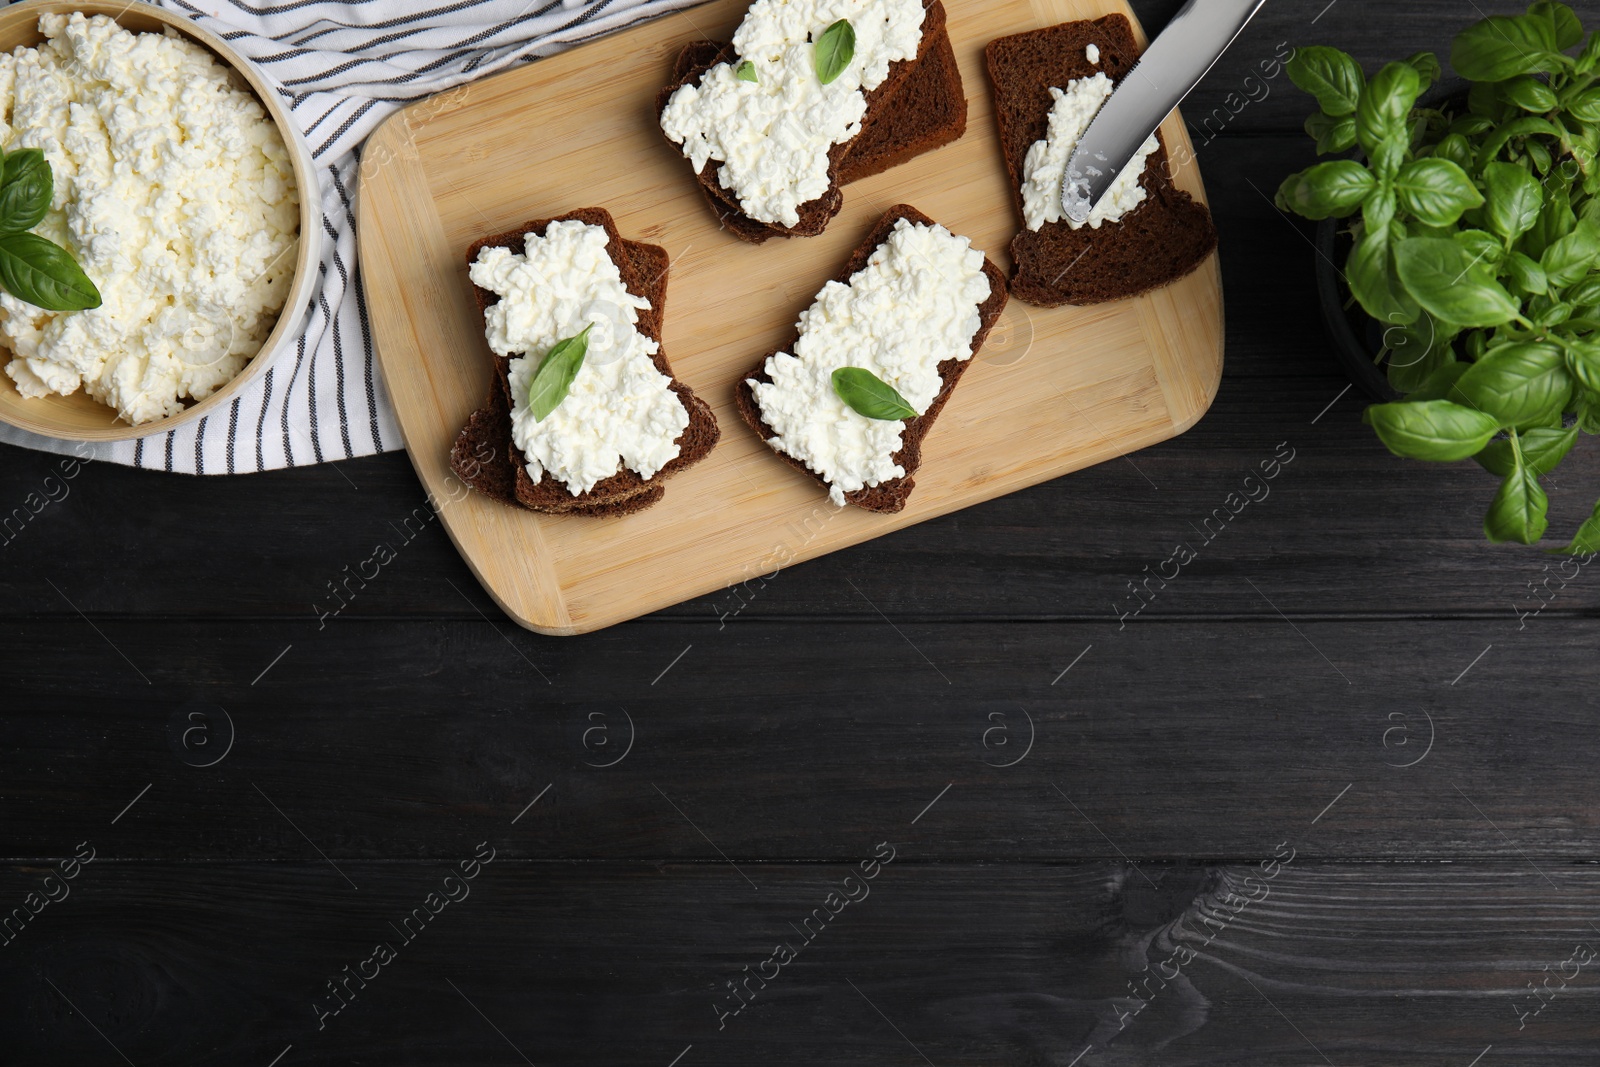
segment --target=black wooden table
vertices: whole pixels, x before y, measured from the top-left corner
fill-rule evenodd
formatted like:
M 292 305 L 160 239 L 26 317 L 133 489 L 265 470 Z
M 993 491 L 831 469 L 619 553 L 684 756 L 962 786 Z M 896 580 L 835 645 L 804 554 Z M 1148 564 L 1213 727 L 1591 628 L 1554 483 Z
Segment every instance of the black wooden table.
M 1391 458 L 1367 431 L 1319 326 L 1307 229 L 1271 207 L 1277 181 L 1314 158 L 1299 127 L 1307 99 L 1258 67 L 1293 44 L 1337 43 L 1367 64 L 1434 48 L 1479 15 L 1473 3 L 1279 2 L 1268 7 L 1187 106 L 1220 231 L 1228 320 L 1227 376 L 1211 414 L 1172 443 L 789 570 L 731 613 L 728 593 L 581 639 L 541 639 L 507 622 L 432 523 L 335 619 L 313 606 L 423 501 L 403 454 L 245 478 L 193 479 L 92 464 L 0 550 L 5 715 L 0 716 L 0 915 L 26 914 L 0 937 L 0 1064 L 594 1064 L 1273 1065 L 1595 1063 L 1600 1056 L 1600 788 L 1595 778 L 1596 572 L 1560 585 L 1550 556 L 1484 544 L 1479 525 L 1494 484 L 1471 463 L 1428 467 Z M 1554 529 L 1574 529 L 1600 490 L 1593 449 L 1572 457 L 1551 486 Z M 0 511 L 43 486 L 57 458 L 5 449 Z M 1183 541 L 1199 556 L 1133 618 L 1131 588 Z M 1273 456 L 1281 474 L 1209 540 L 1198 527 Z M 1139 5 L 1153 32 L 1177 4 Z

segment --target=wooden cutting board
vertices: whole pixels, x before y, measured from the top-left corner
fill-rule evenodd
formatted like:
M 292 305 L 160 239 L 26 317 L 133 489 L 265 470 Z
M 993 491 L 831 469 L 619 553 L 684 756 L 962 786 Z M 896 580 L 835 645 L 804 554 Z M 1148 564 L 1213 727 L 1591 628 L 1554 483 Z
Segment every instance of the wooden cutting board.
M 1178 283 L 1143 297 L 1088 308 L 1036 309 L 1013 300 L 928 438 L 908 508 L 890 517 L 831 505 L 816 482 L 782 463 L 736 416 L 732 386 L 761 356 L 788 343 L 797 318 L 885 209 L 911 203 L 1010 268 L 1006 250 L 1017 226 L 997 136 L 981 49 L 997 36 L 1130 10 L 1119 0 L 944 0 L 970 106 L 968 131 L 963 140 L 845 189 L 844 208 L 823 236 L 747 246 L 719 229 L 682 158 L 658 132 L 653 102 L 683 44 L 695 39 L 729 39 L 749 0 L 717 0 L 409 106 L 388 120 L 369 140 L 362 163 L 358 225 L 361 269 L 380 364 L 412 461 L 451 537 L 490 595 L 521 626 L 554 636 L 588 632 L 745 581 L 762 582 L 790 565 L 1170 439 L 1195 424 L 1214 398 L 1223 362 L 1221 278 L 1215 256 Z M 477 238 L 589 205 L 609 209 L 625 237 L 663 245 L 673 257 L 662 344 L 676 374 L 715 407 L 724 437 L 708 460 L 669 480 L 664 501 L 631 517 L 608 520 L 536 515 L 470 493 L 448 470 L 449 447 L 488 390 L 491 363 L 470 293 L 463 252 Z M 1173 158 L 1194 159 L 1186 129 L 1176 113 L 1162 127 Z M 1204 200 L 1200 175 L 1192 161 L 1177 172 L 1176 185 Z

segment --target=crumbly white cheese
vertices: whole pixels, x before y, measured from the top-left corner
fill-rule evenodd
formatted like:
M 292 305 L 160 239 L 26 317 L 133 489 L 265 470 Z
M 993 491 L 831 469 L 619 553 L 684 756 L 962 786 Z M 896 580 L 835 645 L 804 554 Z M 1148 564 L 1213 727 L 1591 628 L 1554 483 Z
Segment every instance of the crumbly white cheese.
M 1114 84 L 1104 72 L 1067 82 L 1066 90 L 1050 88 L 1054 100 L 1046 138 L 1033 144 L 1026 155 L 1022 188 L 1025 221 L 1029 230 L 1038 231 L 1047 223 L 1066 221 L 1074 230 L 1084 225 L 1097 229 L 1105 222 L 1117 222 L 1146 199 L 1146 190 L 1139 184 L 1149 157 L 1159 145 L 1153 133 L 1145 142 L 1082 224 L 1066 217 L 1062 207 L 1062 187 L 1066 167 L 1079 140 L 1114 89 Z
M 1086 58 L 1090 64 L 1098 65 L 1100 61 L 1100 49 L 1096 44 L 1090 43 L 1086 48 Z
M 100 308 L 76 312 L 45 312 L 10 295 L 0 294 L 0 342 L 14 354 L 6 369 L 23 396 L 71 393 L 81 387 L 135 425 L 183 411 L 182 397 L 203 398 L 234 377 L 257 352 L 275 323 L 291 283 L 298 236 L 298 199 L 290 160 L 280 134 L 259 102 L 207 50 L 178 36 L 127 32 L 109 18 L 44 14 L 38 20 L 44 43 L 0 56 L 0 149 L 41 148 L 54 171 L 53 209 L 33 231 L 67 248 L 102 294 Z
M 650 309 L 649 301 L 628 291 L 607 249 L 608 235 L 603 227 L 572 220 L 550 223 L 544 235 L 525 234 L 525 255 L 500 247 L 484 248 L 469 269 L 472 282 L 501 297 L 485 315 L 485 336 L 493 352 L 511 358 L 512 433 L 527 462 L 527 473 L 536 484 L 548 473 L 577 497 L 626 466 L 648 480 L 681 452 L 676 440 L 688 426 L 689 413 L 652 360 L 660 345 L 637 330 L 638 312 Z M 581 333 L 590 326 L 585 358 L 566 398 L 540 423 L 527 403 L 529 388 L 542 360 L 558 343 Z
M 831 500 L 842 506 L 845 494 L 905 475 L 904 469 L 892 459 L 902 444 L 903 421 L 869 419 L 849 408 L 833 389 L 832 372 L 843 367 L 863 367 L 897 390 L 915 411 L 923 414 L 941 390 L 940 362 L 970 359 L 972 342 L 981 325 L 980 307 L 990 295 L 990 282 L 984 271 L 984 254 L 941 226 L 916 224 L 900 219 L 891 234 L 847 284 L 830 280 L 798 322 L 799 335 L 793 354 L 779 352 L 764 364 L 770 383 L 749 381 L 764 422 L 777 435 L 768 441 L 773 448 L 800 461 L 828 482 Z
M 672 95 L 660 118 L 662 129 L 682 150 L 698 174 L 712 160 L 719 161 L 718 181 L 734 194 L 746 214 L 767 224 L 798 225 L 800 207 L 823 196 L 829 187 L 829 151 L 858 134 L 866 109 L 865 94 L 885 82 L 892 62 L 914 58 L 919 50 L 925 13 L 921 0 L 755 0 L 732 40 L 739 58 L 710 68 L 697 83 L 683 86 Z M 855 57 L 835 81 L 823 86 L 816 71 L 813 40 L 840 19 L 848 19 L 856 34 Z M 746 60 L 754 66 L 755 82 L 740 79 L 736 72 Z

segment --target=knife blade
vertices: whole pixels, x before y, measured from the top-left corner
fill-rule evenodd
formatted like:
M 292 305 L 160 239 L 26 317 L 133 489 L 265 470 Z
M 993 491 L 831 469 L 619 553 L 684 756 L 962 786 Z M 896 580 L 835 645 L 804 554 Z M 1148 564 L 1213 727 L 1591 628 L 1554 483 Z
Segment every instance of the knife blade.
M 1068 163 L 1062 186 L 1063 211 L 1071 221 L 1082 224 L 1141 146 L 1214 65 L 1266 0 L 1189 0 L 1122 79 L 1084 133 Z

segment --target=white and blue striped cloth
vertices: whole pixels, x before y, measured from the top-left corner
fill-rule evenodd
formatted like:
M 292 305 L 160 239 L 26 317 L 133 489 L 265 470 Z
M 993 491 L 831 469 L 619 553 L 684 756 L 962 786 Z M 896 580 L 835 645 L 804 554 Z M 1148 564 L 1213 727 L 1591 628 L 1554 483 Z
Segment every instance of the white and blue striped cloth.
M 262 377 L 225 408 L 197 422 L 135 441 L 96 445 L 94 457 L 124 464 L 184 473 L 230 474 L 323 463 L 398 449 L 403 446 L 378 372 L 358 273 L 353 203 L 361 142 L 382 120 L 405 103 L 703 0 L 463 0 L 431 4 L 390 0 L 291 0 L 257 3 L 240 0 L 158 0 L 164 6 L 187 14 L 255 62 L 286 99 L 318 162 L 325 247 L 320 268 L 323 281 L 302 339 L 282 351 Z M 0 425 L 0 442 L 82 456 L 81 448 Z

